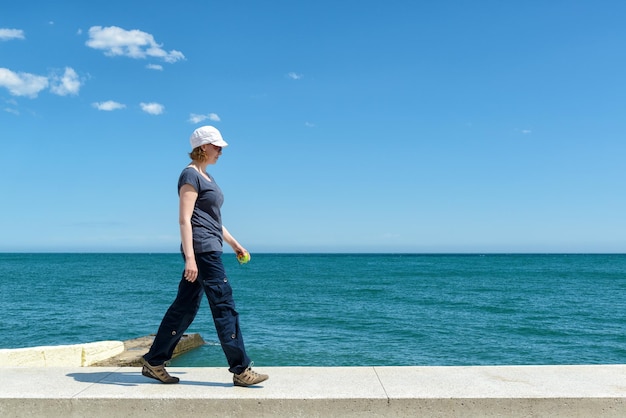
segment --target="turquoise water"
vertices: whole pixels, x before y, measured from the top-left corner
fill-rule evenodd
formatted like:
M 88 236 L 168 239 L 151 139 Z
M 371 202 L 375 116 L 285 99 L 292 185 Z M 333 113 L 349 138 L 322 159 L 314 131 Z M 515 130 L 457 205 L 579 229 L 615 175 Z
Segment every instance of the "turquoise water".
M 440 255 L 254 254 L 250 263 L 239 267 L 233 254 L 225 254 L 224 259 L 234 292 L 249 353 L 257 366 L 424 365 L 603 364 L 626 363 L 626 255 Z M 179 254 L 0 254 L 0 349 L 134 338 L 155 332 L 164 313 L 174 298 L 182 266 Z M 208 344 L 171 362 L 176 366 L 225 366 L 206 301 L 188 332 L 199 332 Z

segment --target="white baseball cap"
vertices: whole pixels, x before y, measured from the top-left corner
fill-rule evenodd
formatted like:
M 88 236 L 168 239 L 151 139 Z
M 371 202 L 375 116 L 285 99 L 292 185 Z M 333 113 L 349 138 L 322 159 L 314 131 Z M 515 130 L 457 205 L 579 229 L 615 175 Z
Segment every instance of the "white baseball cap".
M 212 126 L 203 126 L 196 129 L 192 134 L 190 138 L 190 142 L 192 150 L 202 145 L 207 144 L 212 144 L 216 146 L 222 147 L 226 147 L 228 144 L 225 142 L 220 133 L 219 130 Z

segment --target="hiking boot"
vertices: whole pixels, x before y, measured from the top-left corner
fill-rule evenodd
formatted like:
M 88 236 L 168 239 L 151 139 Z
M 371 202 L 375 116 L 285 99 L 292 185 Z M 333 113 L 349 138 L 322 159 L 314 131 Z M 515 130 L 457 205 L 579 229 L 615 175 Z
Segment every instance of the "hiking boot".
M 149 364 L 146 360 L 142 358 L 141 360 L 143 364 L 142 375 L 159 381 L 166 384 L 171 384 L 178 383 L 180 379 L 176 377 L 171 376 L 165 369 L 163 365 L 153 366 Z
M 240 386 L 245 387 L 257 384 L 266 380 L 270 377 L 266 374 L 262 374 L 252 371 L 251 367 L 247 367 L 242 373 L 233 375 L 233 382 L 235 386 Z

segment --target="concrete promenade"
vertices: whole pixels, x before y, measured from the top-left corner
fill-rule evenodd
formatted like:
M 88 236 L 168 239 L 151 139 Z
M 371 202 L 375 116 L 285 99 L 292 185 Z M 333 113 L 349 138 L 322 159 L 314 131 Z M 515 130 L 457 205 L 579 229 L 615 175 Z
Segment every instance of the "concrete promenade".
M 626 365 L 593 365 L 588 366 L 482 366 L 460 367 L 258 367 L 258 371 L 268 373 L 271 378 L 257 387 L 243 388 L 233 386 L 231 374 L 224 368 L 168 368 L 171 374 L 180 377 L 180 384 L 166 385 L 142 376 L 138 367 L 0 367 L 0 417 L 172 417 L 178 416 L 253 417 L 430 417 L 626 417 Z

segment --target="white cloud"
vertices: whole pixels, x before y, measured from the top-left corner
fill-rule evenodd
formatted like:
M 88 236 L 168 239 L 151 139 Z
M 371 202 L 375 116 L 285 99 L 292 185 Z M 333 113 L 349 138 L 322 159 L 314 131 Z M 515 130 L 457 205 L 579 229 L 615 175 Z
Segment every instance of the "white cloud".
M 202 122 L 207 119 L 211 121 L 218 122 L 221 120 L 219 116 L 218 115 L 214 113 L 210 113 L 205 115 L 197 114 L 193 114 L 193 112 L 190 116 L 189 121 L 192 123 L 196 124 Z
M 158 103 L 153 102 L 151 103 L 145 103 L 143 101 L 140 105 L 143 111 L 149 114 L 156 115 L 158 115 L 162 114 L 164 110 L 164 106 Z
M 41 91 L 48 87 L 49 83 L 48 78 L 46 77 L 23 72 L 17 73 L 5 68 L 0 68 L 0 87 L 4 87 L 8 89 L 10 94 L 14 96 L 24 96 L 32 98 L 36 98 L 40 91 Z
M 63 96 L 70 95 L 77 95 L 82 84 L 76 72 L 71 67 L 66 67 L 62 76 L 53 74 L 49 77 L 42 76 L 23 72 L 17 73 L 5 68 L 0 68 L 0 87 L 6 87 L 13 96 L 24 96 L 32 98 L 36 98 L 41 91 L 49 87 L 52 93 Z
M 15 114 L 13 115 L 18 115 L 20 114 L 18 110 L 17 109 L 9 108 L 8 107 L 3 109 L 5 112 Z
M 132 30 L 128 31 L 115 26 L 106 27 L 94 26 L 89 29 L 89 39 L 86 43 L 87 46 L 96 49 L 103 50 L 105 55 L 110 56 L 124 56 L 137 59 L 143 59 L 149 57 L 159 58 L 168 63 L 173 63 L 186 57 L 179 51 L 174 50 L 168 51 L 163 50 L 151 34 L 138 30 Z
M 15 29 L 0 28 L 0 41 L 3 41 L 15 39 L 25 39 L 25 38 L 23 30 Z
M 93 106 L 99 110 L 106 111 L 111 111 L 125 108 L 127 106 L 126 105 L 110 100 L 109 101 L 92 103 L 92 107 Z
M 294 80 L 298 80 L 304 77 L 302 76 L 304 75 L 293 72 L 290 72 L 286 75 L 290 78 Z
M 531 134 L 532 132 L 531 130 L 525 129 L 521 131 L 523 135 L 524 134 Z
M 163 66 L 158 64 L 150 64 L 146 65 L 146 68 L 154 70 L 162 71 L 163 70 Z
M 305 126 L 308 127 L 312 127 L 310 128 L 317 126 L 314 124 L 309 122 L 305 122 Z
M 71 67 L 66 67 L 63 75 L 59 76 L 53 75 L 51 78 L 51 85 L 50 89 L 52 93 L 62 96 L 71 95 L 77 95 L 79 91 L 82 84 L 76 72 Z

